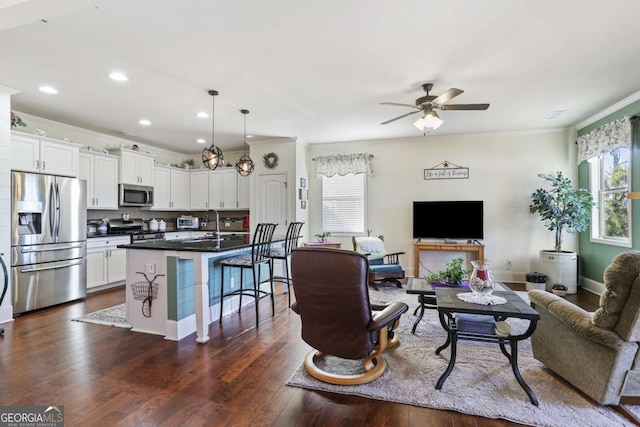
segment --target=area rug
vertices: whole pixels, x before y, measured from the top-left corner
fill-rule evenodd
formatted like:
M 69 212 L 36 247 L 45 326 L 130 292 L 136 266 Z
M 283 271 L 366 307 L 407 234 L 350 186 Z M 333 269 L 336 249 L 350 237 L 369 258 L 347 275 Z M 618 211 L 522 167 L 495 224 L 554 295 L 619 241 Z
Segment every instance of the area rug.
M 104 325 L 122 328 L 132 328 L 132 324 L 127 320 L 126 313 L 126 307 L 124 303 L 119 305 L 115 306 L 87 314 L 81 317 L 72 319 L 74 321 Z
M 353 386 L 340 386 L 323 383 L 313 378 L 300 366 L 287 381 L 287 385 L 342 394 L 354 395 L 374 399 L 437 409 L 447 410 L 494 419 L 501 419 L 533 426 L 629 426 L 634 425 L 610 408 L 599 405 L 581 394 L 533 358 L 529 339 L 520 343 L 518 362 L 522 376 L 537 396 L 539 403 L 538 407 L 531 404 L 526 394 L 515 379 L 509 362 L 501 352 L 497 344 L 466 341 L 459 341 L 456 365 L 441 390 L 435 390 L 435 384 L 447 366 L 450 354 L 449 348 L 435 356 L 435 349 L 445 341 L 446 335 L 439 322 L 436 310 L 427 310 L 414 335 L 410 332 L 415 318 L 412 313 L 417 305 L 417 297 L 399 289 L 383 288 L 378 291 L 370 291 L 370 299 L 375 303 L 402 301 L 409 305 L 409 311 L 403 315 L 399 329 L 400 345 L 384 353 L 388 366 L 382 377 L 368 384 Z M 358 363 L 330 357 L 326 359 L 326 369 L 338 373 L 345 373 L 358 368 Z M 523 320 L 509 319 L 513 333 L 525 330 L 528 322 Z M 526 300 L 526 293 L 518 292 L 521 297 Z

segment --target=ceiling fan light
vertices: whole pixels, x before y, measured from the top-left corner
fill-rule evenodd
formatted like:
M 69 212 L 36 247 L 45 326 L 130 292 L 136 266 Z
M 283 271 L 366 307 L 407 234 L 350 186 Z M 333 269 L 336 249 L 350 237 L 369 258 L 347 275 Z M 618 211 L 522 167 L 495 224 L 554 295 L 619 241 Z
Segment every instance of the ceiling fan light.
M 425 127 L 425 121 L 422 117 L 420 118 L 414 122 L 414 126 L 420 130 L 421 131 L 423 131 Z
M 439 117 L 437 113 L 433 111 L 428 111 L 425 113 L 424 120 L 424 126 L 425 128 L 436 129 L 440 126 L 441 126 L 443 122 Z

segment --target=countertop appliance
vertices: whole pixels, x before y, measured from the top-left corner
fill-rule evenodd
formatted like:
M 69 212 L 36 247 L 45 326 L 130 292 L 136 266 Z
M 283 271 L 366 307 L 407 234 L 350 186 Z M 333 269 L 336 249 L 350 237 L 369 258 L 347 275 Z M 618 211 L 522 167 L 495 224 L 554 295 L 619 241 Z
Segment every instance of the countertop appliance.
M 199 218 L 190 216 L 181 216 L 177 218 L 176 228 L 180 230 L 197 230 L 199 227 Z
M 118 220 L 114 219 L 109 221 L 109 228 L 108 235 L 131 235 L 131 243 L 144 240 L 164 240 L 165 236 L 164 232 L 148 230 L 144 230 L 144 223 L 142 219 Z
M 11 214 L 12 252 L 11 257 L 13 300 L 13 313 L 18 314 L 86 297 L 86 181 L 72 178 L 16 172 L 12 172 L 12 197 Z
M 153 206 L 153 196 L 154 188 L 149 186 L 142 186 L 127 184 L 119 184 L 119 206 L 128 206 L 149 207 Z

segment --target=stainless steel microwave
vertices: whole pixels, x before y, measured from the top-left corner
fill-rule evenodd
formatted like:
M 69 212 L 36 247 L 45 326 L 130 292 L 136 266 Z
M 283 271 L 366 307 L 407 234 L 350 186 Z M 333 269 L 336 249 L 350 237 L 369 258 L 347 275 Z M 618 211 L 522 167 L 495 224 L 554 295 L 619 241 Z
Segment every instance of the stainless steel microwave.
M 119 184 L 119 206 L 128 206 L 149 207 L 153 206 L 153 195 L 154 187 L 142 186 L 127 184 Z

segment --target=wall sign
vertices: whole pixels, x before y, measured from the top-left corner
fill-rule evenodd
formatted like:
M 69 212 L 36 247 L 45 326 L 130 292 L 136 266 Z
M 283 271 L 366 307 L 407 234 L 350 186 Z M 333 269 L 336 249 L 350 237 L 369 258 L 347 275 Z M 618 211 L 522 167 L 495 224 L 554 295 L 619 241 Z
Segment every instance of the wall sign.
M 427 180 L 450 179 L 469 179 L 469 168 L 459 166 L 445 160 L 445 161 L 438 164 L 431 168 L 424 169 L 424 179 Z

